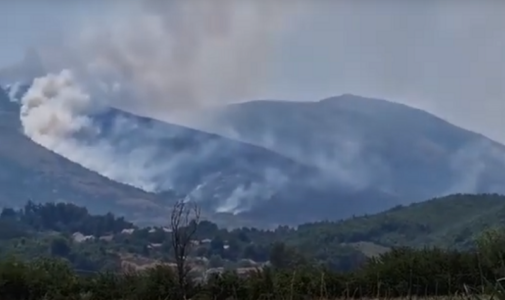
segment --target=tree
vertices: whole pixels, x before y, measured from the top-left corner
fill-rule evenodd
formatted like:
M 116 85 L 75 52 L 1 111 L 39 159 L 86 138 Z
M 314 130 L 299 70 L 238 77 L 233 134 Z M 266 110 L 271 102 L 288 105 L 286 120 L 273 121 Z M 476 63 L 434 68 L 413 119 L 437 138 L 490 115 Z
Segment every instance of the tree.
M 217 255 L 222 256 L 225 244 L 223 239 L 220 235 L 216 235 L 212 240 L 210 244 L 210 252 Z
M 287 267 L 289 263 L 288 258 L 289 260 L 289 254 L 284 243 L 280 242 L 275 242 L 272 246 L 270 253 L 269 260 L 272 265 L 273 266 L 277 268 L 283 268 Z
M 503 250 L 505 247 L 505 231 L 501 228 L 494 228 L 485 231 L 478 237 L 476 241 L 481 258 L 483 264 L 493 268 L 496 276 L 501 277 L 505 274 L 505 256 Z
M 17 214 L 15 210 L 11 208 L 3 208 L 1 213 L 0 216 L 2 218 L 13 218 L 17 216 Z
M 305 266 L 309 264 L 307 258 L 293 248 L 288 247 L 284 243 L 280 242 L 275 242 L 272 246 L 270 251 L 269 260 L 271 264 L 274 268 L 283 269 Z
M 171 217 L 171 235 L 172 239 L 171 241 L 177 268 L 178 282 L 181 295 L 184 300 L 187 299 L 186 287 L 187 283 L 187 276 L 190 270 L 186 265 L 187 254 L 191 251 L 192 244 L 192 240 L 197 230 L 200 219 L 200 208 L 193 202 L 188 202 L 181 200 L 176 202 L 172 210 Z

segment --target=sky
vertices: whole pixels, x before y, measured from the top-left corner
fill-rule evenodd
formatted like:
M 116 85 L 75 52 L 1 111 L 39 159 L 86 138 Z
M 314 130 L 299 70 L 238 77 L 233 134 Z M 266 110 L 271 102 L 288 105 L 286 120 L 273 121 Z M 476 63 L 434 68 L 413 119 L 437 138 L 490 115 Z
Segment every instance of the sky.
M 249 0 L 236 0 L 232 9 L 225 5 L 217 9 L 199 5 L 189 6 L 189 10 L 181 15 L 188 18 L 176 24 L 185 30 L 161 32 L 175 44 L 185 37 L 192 21 L 204 24 L 194 7 L 207 10 L 202 16 L 212 21 L 226 19 L 229 13 L 234 19 L 225 25 L 233 29 L 232 33 L 220 33 L 213 39 L 199 43 L 183 40 L 182 52 L 195 52 L 194 62 L 186 66 L 180 66 L 160 54 L 164 43 L 153 38 L 150 47 L 161 47 L 155 57 L 161 60 L 149 65 L 146 57 L 136 57 L 134 67 L 143 66 L 142 72 L 152 80 L 170 78 L 169 88 L 149 85 L 137 78 L 132 79 L 141 86 L 146 97 L 159 98 L 163 92 L 172 92 L 182 98 L 187 92 L 179 93 L 174 86 L 181 82 L 193 92 L 192 103 L 203 103 L 206 94 L 212 102 L 258 99 L 282 99 L 310 101 L 345 93 L 350 93 L 395 101 L 427 110 L 465 128 L 473 130 L 505 143 L 505 20 L 503 16 L 505 2 L 495 1 L 303 1 L 303 5 L 295 9 L 293 0 L 271 0 L 277 5 L 265 7 L 261 15 L 247 14 Z M 103 25 L 94 27 L 95 32 L 117 21 L 128 21 L 119 12 L 122 8 L 113 2 L 81 1 L 6 1 L 0 4 L 0 66 L 9 64 L 20 58 L 27 46 L 35 44 L 59 44 L 61 35 L 78 34 L 95 22 Z M 208 28 L 190 31 L 196 40 L 205 38 L 200 33 L 208 34 Z M 97 54 L 93 51 L 84 51 L 78 54 L 84 61 Z M 152 24 L 147 24 L 134 38 L 146 36 Z M 156 109 L 172 109 L 174 105 L 157 105 Z M 154 101 L 145 101 L 140 105 L 148 106 L 155 105 Z M 132 51 L 123 53 L 128 58 L 137 53 Z M 165 14 L 164 18 L 172 19 L 175 15 Z M 188 0 L 194 4 L 202 0 Z

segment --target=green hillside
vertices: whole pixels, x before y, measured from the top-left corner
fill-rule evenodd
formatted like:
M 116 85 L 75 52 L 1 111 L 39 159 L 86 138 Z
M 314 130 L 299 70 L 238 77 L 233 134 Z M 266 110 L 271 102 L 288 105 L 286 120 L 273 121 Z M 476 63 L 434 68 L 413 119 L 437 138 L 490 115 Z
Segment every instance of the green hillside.
M 338 222 L 321 222 L 302 225 L 296 231 L 292 231 L 286 240 L 294 244 L 303 243 L 318 245 L 324 241 L 332 243 L 349 243 L 370 242 L 387 247 L 396 246 L 410 246 L 415 247 L 432 246 L 466 248 L 471 246 L 476 235 L 489 228 L 505 225 L 505 196 L 492 194 L 474 195 L 458 194 L 431 200 L 406 206 L 399 206 L 385 212 L 374 215 L 358 217 Z

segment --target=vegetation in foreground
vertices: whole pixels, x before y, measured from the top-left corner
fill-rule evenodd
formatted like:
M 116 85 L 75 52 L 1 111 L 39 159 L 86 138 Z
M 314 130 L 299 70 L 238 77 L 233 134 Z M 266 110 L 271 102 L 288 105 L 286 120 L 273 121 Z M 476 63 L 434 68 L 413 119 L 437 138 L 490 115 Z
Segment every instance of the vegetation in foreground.
M 140 299 L 144 300 L 159 299 L 299 299 L 384 298 L 448 296 L 490 293 L 490 282 L 494 282 L 503 272 L 500 261 L 504 258 L 502 252 L 496 251 L 503 248 L 505 239 L 501 232 L 496 231 L 488 234 L 480 240 L 480 252 L 463 252 L 435 249 L 420 250 L 405 248 L 395 249 L 376 258 L 371 258 L 360 268 L 351 272 L 336 272 L 301 261 L 282 260 L 283 264 L 255 270 L 241 275 L 234 271 L 211 274 L 196 281 L 191 272 L 179 274 L 178 269 L 160 265 L 140 271 L 134 270 L 120 272 L 76 273 L 68 262 L 62 259 L 40 259 L 29 261 L 22 261 L 12 258 L 4 259 L 0 264 L 0 299 Z
M 350 267 L 343 271 L 312 256 L 306 256 L 304 251 L 277 241 L 269 245 L 267 262 L 241 272 L 236 268 L 210 268 L 205 264 L 198 265 L 198 254 L 204 253 L 200 243 L 195 243 L 208 228 L 213 228 L 211 222 L 200 221 L 199 208 L 191 203 L 178 202 L 175 206 L 170 217 L 168 227 L 160 230 L 134 228 L 132 224 L 109 214 L 105 216 L 89 216 L 85 209 L 66 204 L 35 205 L 29 202 L 23 210 L 4 209 L 0 217 L 3 240 L 9 247 L 4 247 L 0 264 L 0 299 L 317 299 L 425 297 L 482 294 L 491 294 L 496 287 L 490 284 L 505 275 L 505 231 L 500 229 L 486 231 L 476 240 L 472 249 L 462 250 L 443 248 L 424 248 L 394 247 L 382 254 L 366 258 L 349 256 L 346 261 Z M 158 231 L 165 246 L 166 254 L 162 249 L 157 252 L 161 256 L 157 263 L 141 268 L 120 262 L 121 267 L 117 268 L 115 259 L 125 253 L 123 247 L 132 246 L 130 238 L 136 231 L 147 233 L 146 239 Z M 77 231 L 89 234 L 113 233 L 106 239 L 98 239 L 88 243 L 86 239 L 70 245 L 65 236 Z M 253 244 L 272 233 L 242 229 L 237 233 L 252 232 L 257 233 L 239 237 Z M 88 269 L 76 269 L 76 265 L 110 263 L 110 268 L 101 268 L 98 272 L 90 265 Z M 43 253 L 48 244 L 49 252 L 34 259 L 29 259 L 26 250 Z M 228 240 L 224 248 L 222 240 L 219 249 L 223 251 L 232 248 Z M 278 228 L 289 236 L 294 230 L 287 228 Z M 319 243 L 317 247 L 325 247 L 325 243 Z

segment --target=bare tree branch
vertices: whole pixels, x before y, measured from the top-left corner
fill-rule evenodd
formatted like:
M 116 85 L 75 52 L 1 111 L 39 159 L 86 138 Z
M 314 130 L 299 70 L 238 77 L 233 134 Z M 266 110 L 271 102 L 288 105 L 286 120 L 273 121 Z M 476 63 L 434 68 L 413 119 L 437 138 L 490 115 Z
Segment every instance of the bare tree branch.
M 181 200 L 174 205 L 171 215 L 170 226 L 172 238 L 171 242 L 173 248 L 175 261 L 176 263 L 179 286 L 183 299 L 187 299 L 186 294 L 186 290 L 187 276 L 190 270 L 186 264 L 186 259 L 188 254 L 193 246 L 192 241 L 198 227 L 200 220 L 200 208 L 193 202 L 188 202 Z

